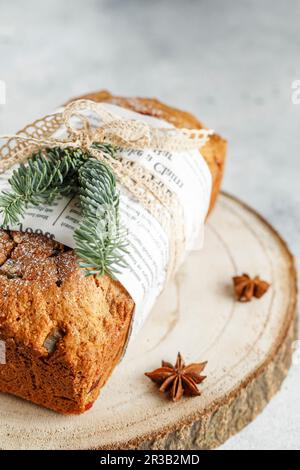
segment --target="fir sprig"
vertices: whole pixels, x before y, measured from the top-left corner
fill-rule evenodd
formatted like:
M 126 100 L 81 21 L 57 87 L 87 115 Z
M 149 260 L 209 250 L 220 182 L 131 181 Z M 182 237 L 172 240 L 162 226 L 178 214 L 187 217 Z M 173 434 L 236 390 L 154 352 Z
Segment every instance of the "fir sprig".
M 57 197 L 61 194 L 66 196 L 76 191 L 78 172 L 80 167 L 87 159 L 89 156 L 80 149 L 61 149 L 56 147 L 52 149 L 46 149 L 35 154 L 29 159 L 27 164 L 21 163 L 19 167 L 14 170 L 9 182 L 13 192 L 8 192 L 4 191 L 0 196 L 0 211 L 4 214 L 3 225 L 16 224 L 22 216 L 29 204 L 36 206 L 45 203 L 52 204 Z
M 16 224 L 22 216 L 28 205 L 52 204 L 59 195 L 69 196 L 78 193 L 82 211 L 82 221 L 80 227 L 73 233 L 76 244 L 75 250 L 80 260 L 80 266 L 86 270 L 87 275 L 100 275 L 107 274 L 113 277 L 124 264 L 123 258 L 126 251 L 125 235 L 120 226 L 119 215 L 119 193 L 117 189 L 115 177 L 108 165 L 93 158 L 87 153 L 80 149 L 56 147 L 37 152 L 29 159 L 27 164 L 21 164 L 13 173 L 9 180 L 12 190 L 11 192 L 3 192 L 0 196 L 0 210 L 3 214 L 3 225 Z M 94 148 L 100 149 L 106 158 L 115 158 L 115 149 L 111 145 L 94 143 Z
M 76 251 L 82 261 L 80 262 L 80 266 L 88 270 L 88 274 L 107 274 L 113 277 L 119 272 L 119 268 L 124 266 L 123 257 L 126 250 L 126 244 L 124 232 L 120 227 L 119 214 L 119 193 L 116 187 L 116 182 L 115 177 L 111 170 L 104 164 L 94 159 L 90 159 L 80 168 L 79 173 L 80 200 L 83 217 L 80 227 L 76 230 L 74 235 L 77 245 Z

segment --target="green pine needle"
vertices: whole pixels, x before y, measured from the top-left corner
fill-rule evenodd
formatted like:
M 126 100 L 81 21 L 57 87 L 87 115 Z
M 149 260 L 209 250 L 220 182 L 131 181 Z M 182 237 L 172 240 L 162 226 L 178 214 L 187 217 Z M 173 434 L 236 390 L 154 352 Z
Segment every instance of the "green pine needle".
M 55 147 L 35 153 L 26 164 L 21 164 L 13 173 L 9 181 L 12 191 L 0 193 L 0 210 L 3 214 L 3 226 L 17 223 L 23 215 L 26 208 L 30 205 L 52 204 L 59 195 L 69 196 L 79 193 L 82 212 L 82 221 L 80 227 L 73 233 L 76 244 L 75 250 L 80 260 L 79 265 L 86 270 L 87 275 L 100 275 L 107 274 L 113 277 L 124 264 L 123 258 L 126 251 L 126 235 L 120 226 L 119 217 L 119 195 L 114 174 L 107 165 L 93 158 L 87 153 L 80 149 Z M 115 158 L 115 148 L 108 144 L 101 144 L 95 143 L 92 147 L 100 149 L 107 158 Z
M 83 220 L 79 228 L 75 231 L 74 238 L 76 242 L 76 252 L 81 260 L 80 266 L 87 269 L 87 275 L 96 273 L 95 268 L 99 275 L 107 274 L 112 277 L 119 272 L 119 268 L 124 266 L 123 257 L 126 250 L 126 244 L 124 241 L 124 231 L 120 229 L 119 216 L 119 193 L 116 187 L 116 183 L 115 176 L 107 165 L 94 159 L 88 159 L 79 171 L 79 178 L 80 198 Z
M 3 225 L 16 224 L 23 215 L 24 211 L 30 204 L 36 206 L 43 204 L 52 204 L 57 197 L 62 194 L 67 196 L 75 191 L 78 184 L 78 171 L 81 165 L 88 159 L 88 155 L 79 149 L 61 149 L 56 147 L 52 149 L 47 149 L 39 152 L 33 155 L 26 165 L 21 163 L 18 168 L 14 170 L 9 182 L 13 192 L 3 192 L 0 196 L 0 211 L 4 214 Z

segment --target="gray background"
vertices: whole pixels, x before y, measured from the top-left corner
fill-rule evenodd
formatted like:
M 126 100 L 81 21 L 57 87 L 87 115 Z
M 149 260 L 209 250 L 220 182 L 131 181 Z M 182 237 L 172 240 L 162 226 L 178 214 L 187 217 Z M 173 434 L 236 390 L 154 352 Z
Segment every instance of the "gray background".
M 0 0 L 0 79 L 7 82 L 7 105 L 0 107 L 0 132 L 12 132 L 71 97 L 89 91 L 106 88 L 118 94 L 155 96 L 169 103 L 191 111 L 229 140 L 229 151 L 224 188 L 258 209 L 283 235 L 298 258 L 300 254 L 299 180 L 300 174 L 300 141 L 298 137 L 300 105 L 291 104 L 292 81 L 300 78 L 299 48 L 300 42 L 300 2 L 291 0 L 281 1 L 263 0 L 259 1 L 115 0 L 96 0 L 8 1 Z M 228 449 L 300 448 L 300 364 L 293 367 L 280 392 L 254 422 L 222 447 Z

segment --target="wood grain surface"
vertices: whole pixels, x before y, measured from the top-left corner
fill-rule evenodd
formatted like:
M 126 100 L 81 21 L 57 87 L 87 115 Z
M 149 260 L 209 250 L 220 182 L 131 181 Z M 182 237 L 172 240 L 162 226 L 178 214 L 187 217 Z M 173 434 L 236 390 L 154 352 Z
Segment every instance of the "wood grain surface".
M 65 417 L 8 395 L 0 395 L 0 448 L 5 449 L 93 449 L 115 448 L 170 449 L 215 448 L 254 419 L 280 387 L 290 365 L 296 330 L 296 274 L 293 259 L 285 243 L 269 224 L 253 210 L 229 195 L 222 194 L 206 226 L 204 248 L 198 247 L 191 253 L 174 280 L 165 290 L 139 335 L 130 343 L 126 356 L 116 369 L 93 408 L 84 415 Z M 174 361 L 179 350 L 188 362 L 209 361 L 206 370 L 207 378 L 201 387 L 201 396 L 184 400 L 175 404 L 167 400 L 142 373 L 159 366 L 161 359 Z M 248 303 L 239 303 L 234 300 L 231 277 L 242 272 L 260 276 L 272 284 L 264 298 Z

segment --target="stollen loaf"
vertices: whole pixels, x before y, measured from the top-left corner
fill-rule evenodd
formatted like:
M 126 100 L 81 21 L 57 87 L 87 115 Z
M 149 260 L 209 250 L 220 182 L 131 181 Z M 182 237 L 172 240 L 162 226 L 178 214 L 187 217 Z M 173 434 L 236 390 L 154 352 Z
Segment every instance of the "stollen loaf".
M 138 203 L 121 189 L 121 215 L 128 224 L 129 244 L 128 266 L 114 279 L 107 275 L 86 277 L 78 265 L 72 240 L 72 224 L 77 222 L 76 199 L 63 206 L 63 217 L 60 212 L 61 231 L 47 237 L 50 212 L 45 209 L 38 209 L 22 222 L 23 226 L 0 230 L 0 339 L 4 352 L 0 366 L 0 391 L 14 394 L 35 403 L 65 414 L 81 413 L 90 408 L 116 365 L 124 353 L 129 338 L 139 327 L 166 282 L 170 248 L 164 229 L 145 208 L 138 209 Z M 222 180 L 227 142 L 214 132 L 201 149 L 188 160 L 177 160 L 173 167 L 173 155 L 167 153 L 122 149 L 127 159 L 137 160 L 151 171 L 156 170 L 169 187 L 171 192 L 176 192 L 184 212 L 182 222 L 185 244 L 192 246 L 194 234 L 214 206 Z M 190 114 L 167 106 L 155 99 L 118 97 L 101 90 L 78 98 L 103 104 L 103 109 L 127 119 L 146 121 L 150 127 L 163 127 L 201 130 L 204 126 Z M 141 220 L 137 222 L 132 213 L 141 213 Z M 46 229 L 41 231 L 36 229 L 35 222 Z M 58 214 L 61 200 L 53 213 Z M 182 174 L 175 168 L 182 164 Z M 185 181 L 190 178 L 190 189 Z M 167 159 L 171 162 L 169 166 L 164 163 Z M 135 252 L 129 251 L 135 245 Z

